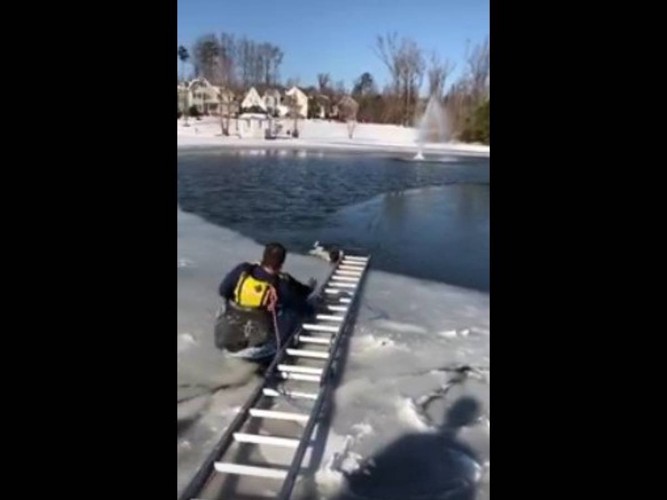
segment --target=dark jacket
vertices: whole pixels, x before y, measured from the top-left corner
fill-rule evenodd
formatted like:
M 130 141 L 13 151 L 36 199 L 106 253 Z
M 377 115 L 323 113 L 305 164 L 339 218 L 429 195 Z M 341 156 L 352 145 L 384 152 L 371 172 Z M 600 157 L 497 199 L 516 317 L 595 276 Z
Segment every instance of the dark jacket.
M 269 347 L 270 343 L 277 343 L 273 337 L 285 338 L 293 332 L 302 318 L 314 313 L 314 306 L 307 301 L 312 289 L 286 274 L 272 275 L 257 265 L 242 263 L 228 273 L 219 286 L 219 294 L 225 299 L 226 305 L 225 312 L 217 317 L 214 332 L 215 345 L 220 349 L 235 352 L 243 351 L 249 348 Z M 277 297 L 275 316 L 265 308 L 249 309 L 234 304 L 234 292 L 243 272 L 247 272 L 258 280 L 270 282 L 276 289 Z
M 301 283 L 288 274 L 284 273 L 280 273 L 277 281 L 277 285 L 276 289 L 278 297 L 277 305 L 278 309 L 295 311 L 301 314 L 310 313 L 310 307 L 306 301 L 308 297 L 313 290 L 308 286 Z M 248 269 L 250 263 L 242 263 L 237 266 L 224 278 L 219 287 L 219 293 L 221 297 L 229 301 L 233 300 L 235 288 L 244 270 Z M 275 276 L 268 273 L 260 266 L 258 265 L 252 268 L 251 275 L 258 279 L 269 281 L 275 280 Z

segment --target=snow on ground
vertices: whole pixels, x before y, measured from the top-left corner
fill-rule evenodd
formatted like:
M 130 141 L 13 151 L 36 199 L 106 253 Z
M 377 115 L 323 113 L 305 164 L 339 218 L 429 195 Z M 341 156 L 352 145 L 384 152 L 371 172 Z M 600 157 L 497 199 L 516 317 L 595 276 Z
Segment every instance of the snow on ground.
M 343 123 L 323 120 L 301 120 L 298 125 L 300 133 L 299 138 L 284 138 L 273 140 L 266 140 L 262 138 L 240 138 L 236 136 L 222 137 L 218 117 L 204 117 L 200 121 L 189 119 L 190 126 L 185 127 L 182 120 L 177 120 L 178 148 L 203 147 L 260 147 L 302 149 L 325 149 L 392 152 L 418 152 L 417 129 L 387 124 L 356 124 L 353 139 L 349 139 L 347 125 Z M 460 143 L 427 143 L 424 147 L 424 152 L 453 153 L 471 155 L 490 156 L 490 147 L 485 145 Z M 232 119 L 232 131 L 234 127 Z
M 487 499 L 489 495 L 490 370 L 489 349 L 489 295 L 440 284 L 371 270 L 362 294 L 359 314 L 344 356 L 346 360 L 342 378 L 332 397 L 331 417 L 316 474 L 296 485 L 299 498 L 403 500 L 432 498 Z M 242 260 L 260 258 L 262 246 L 229 230 L 210 225 L 196 216 L 178 211 L 178 379 L 180 396 L 193 398 L 178 405 L 178 486 L 180 491 L 259 379 L 240 361 L 223 358 L 213 345 L 213 319 L 218 305 L 216 290 L 223 273 Z M 311 275 L 322 281 L 328 272 L 328 264 L 313 257 L 289 254 L 285 269 L 303 281 Z M 228 385 L 225 389 L 207 395 L 198 384 L 209 386 Z

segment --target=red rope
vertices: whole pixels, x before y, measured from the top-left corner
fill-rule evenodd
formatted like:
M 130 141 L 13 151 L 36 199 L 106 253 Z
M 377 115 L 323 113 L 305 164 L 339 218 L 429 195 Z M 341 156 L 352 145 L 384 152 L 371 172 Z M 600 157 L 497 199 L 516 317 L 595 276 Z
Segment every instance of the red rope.
M 276 335 L 277 347 L 277 352 L 280 351 L 280 336 L 277 321 L 276 312 L 276 308 L 278 297 L 276 290 L 273 286 L 270 286 L 268 294 L 268 302 L 267 309 L 271 312 L 273 321 L 274 331 Z

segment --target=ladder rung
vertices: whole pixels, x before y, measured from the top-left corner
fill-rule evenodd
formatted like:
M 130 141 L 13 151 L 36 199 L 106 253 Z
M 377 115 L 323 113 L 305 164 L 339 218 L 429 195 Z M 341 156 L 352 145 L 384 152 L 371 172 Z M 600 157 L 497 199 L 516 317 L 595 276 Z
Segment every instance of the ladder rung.
M 357 283 L 353 283 L 339 282 L 332 281 L 331 280 L 330 285 L 334 287 L 347 288 L 357 288 Z
M 284 372 L 297 373 L 301 373 L 317 375 L 321 376 L 324 369 L 315 367 L 301 366 L 285 364 L 278 364 L 278 370 Z
M 325 293 L 336 295 L 334 294 L 350 294 L 351 292 L 347 290 L 344 290 L 340 288 L 325 288 Z
M 270 410 L 255 408 L 250 408 L 249 412 L 251 416 L 255 417 L 264 418 L 269 418 L 281 420 L 286 420 L 302 422 L 306 422 L 310 419 L 310 415 L 296 413 L 290 412 L 285 412 Z
M 314 382 L 321 382 L 321 377 L 316 375 L 312 375 L 296 373 L 291 373 L 281 372 L 280 374 L 283 379 L 289 379 L 301 381 Z
M 365 264 L 357 263 L 341 263 L 337 268 L 337 270 L 343 270 L 352 271 L 363 272 L 365 268 Z
M 323 320 L 338 321 L 342 321 L 346 318 L 344 316 L 334 315 L 321 314 L 317 314 L 316 317 L 317 320 Z
M 347 298 L 343 297 L 344 298 L 340 298 L 339 302 L 342 303 L 348 304 L 352 302 L 352 300 L 351 298 Z
M 342 281 L 356 283 L 360 281 L 360 279 L 353 277 L 339 275 L 335 274 L 332 278 L 332 280 Z
M 299 335 L 298 339 L 299 339 L 300 342 L 326 345 L 330 345 L 331 343 L 331 339 L 326 337 L 318 337 Z
M 302 326 L 303 329 L 309 331 L 313 331 L 332 332 L 337 333 L 340 329 L 340 325 L 330 325 L 312 324 L 304 323 Z
M 317 394 L 313 393 L 309 393 L 297 391 L 290 391 L 286 390 L 281 392 L 271 388 L 263 388 L 263 395 L 270 397 L 279 397 L 284 396 L 289 398 L 314 400 L 317 398 Z
M 340 270 L 336 270 L 335 273 L 336 275 L 349 276 L 355 277 L 359 277 L 364 273 L 361 271 L 356 271 Z
M 348 310 L 348 307 L 343 306 L 329 305 L 328 304 L 327 308 L 332 311 L 345 312 Z
M 286 351 L 288 355 L 292 356 L 301 357 L 311 358 L 328 359 L 329 357 L 328 353 L 323 351 L 314 351 L 295 349 L 289 349 L 289 347 Z
M 297 448 L 300 441 L 296 439 L 287 438 L 274 436 L 244 433 L 237 433 L 239 432 L 233 434 L 234 440 L 238 442 L 247 443 L 263 444 L 287 447 L 292 448 Z
M 360 256 L 346 255 L 343 260 L 347 260 L 361 262 L 367 262 L 369 258 L 367 257 Z
M 284 479 L 287 475 L 288 471 L 263 467 L 251 466 L 225 462 L 216 462 L 214 465 L 216 471 L 224 473 L 270 478 L 279 479 Z

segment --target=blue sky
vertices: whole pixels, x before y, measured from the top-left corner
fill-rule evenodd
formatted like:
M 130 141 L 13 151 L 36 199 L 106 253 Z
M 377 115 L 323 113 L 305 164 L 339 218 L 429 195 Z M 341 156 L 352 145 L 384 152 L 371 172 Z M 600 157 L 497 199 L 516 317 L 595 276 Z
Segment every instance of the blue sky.
M 285 54 L 280 70 L 282 80 L 299 77 L 301 85 L 316 84 L 316 74 L 330 72 L 333 82 L 343 80 L 348 88 L 364 71 L 369 71 L 381 86 L 387 82 L 387 70 L 373 52 L 377 35 L 396 31 L 399 35 L 413 38 L 426 52 L 437 51 L 442 59 L 447 58 L 456 63 L 455 78 L 463 67 L 466 42 L 481 42 L 489 33 L 489 0 L 338 0 L 334 3 L 320 0 L 178 0 L 178 44 L 190 48 L 198 36 L 210 33 L 218 35 L 223 31 L 239 36 L 243 35 L 260 42 L 266 41 L 279 46 Z

